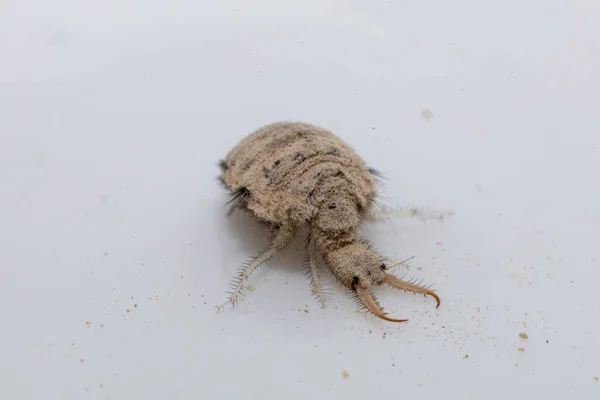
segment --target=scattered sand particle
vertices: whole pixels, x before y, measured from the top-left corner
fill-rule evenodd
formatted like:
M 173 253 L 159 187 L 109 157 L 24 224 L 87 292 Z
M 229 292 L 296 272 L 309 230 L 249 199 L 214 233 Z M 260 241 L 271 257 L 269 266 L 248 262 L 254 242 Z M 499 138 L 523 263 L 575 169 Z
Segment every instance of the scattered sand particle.
M 127 312 L 128 313 L 132 312 L 131 311 L 128 307 Z
M 516 349 L 520 352 L 525 352 L 525 348 L 521 348 L 523 347 Z
M 87 327 L 90 327 L 91 325 L 91 321 L 86 321 L 85 323 Z
M 598 382 L 599 380 L 600 382 L 600 378 L 596 376 L 593 377 L 594 381 Z
M 466 353 L 463 357 L 463 359 L 468 359 L 469 357 L 468 353 L 467 355 Z
M 522 332 L 520 334 L 519 332 L 519 337 L 522 339 L 528 339 L 528 335 L 526 333 Z
M 304 313 L 308 313 L 310 311 L 308 309 L 304 309 Z
M 349 373 L 345 370 L 342 372 L 343 378 L 347 378 L 349 377 Z

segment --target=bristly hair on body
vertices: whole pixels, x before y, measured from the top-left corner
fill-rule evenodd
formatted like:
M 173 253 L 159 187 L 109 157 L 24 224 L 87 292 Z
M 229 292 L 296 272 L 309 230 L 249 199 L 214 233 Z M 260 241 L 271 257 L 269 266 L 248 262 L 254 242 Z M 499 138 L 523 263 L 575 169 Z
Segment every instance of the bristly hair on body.
M 381 203 L 380 191 L 382 180 L 387 180 L 380 171 L 367 165 L 351 147 L 330 131 L 305 123 L 279 122 L 267 125 L 255 131 L 239 142 L 218 165 L 221 175 L 218 179 L 229 192 L 230 213 L 238 209 L 244 209 L 276 229 L 269 245 L 244 265 L 233 280 L 227 303 L 235 304 L 250 275 L 284 249 L 300 230 L 307 229 L 306 248 L 308 253 L 304 265 L 312 293 L 323 308 L 329 298 L 320 266 L 322 262 L 339 283 L 351 292 L 358 305 L 375 316 L 390 322 L 404 322 L 408 320 L 389 317 L 373 294 L 373 289 L 379 286 L 391 286 L 397 289 L 434 297 L 439 308 L 440 299 L 432 290 L 413 281 L 405 281 L 387 272 L 403 262 L 386 264 L 388 259 L 373 249 L 369 242 L 360 238 L 358 231 L 362 224 L 369 221 L 386 220 L 397 217 L 413 217 L 425 219 L 443 219 L 447 214 L 424 211 L 416 208 L 390 210 Z

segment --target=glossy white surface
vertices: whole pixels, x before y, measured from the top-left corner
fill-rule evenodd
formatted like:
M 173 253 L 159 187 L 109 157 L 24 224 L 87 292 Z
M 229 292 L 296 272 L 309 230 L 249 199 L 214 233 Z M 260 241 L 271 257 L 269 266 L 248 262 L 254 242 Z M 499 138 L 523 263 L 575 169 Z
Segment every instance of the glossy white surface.
M 3 0 L 0 5 L 0 309 L 1 318 L 0 397 L 4 399 L 508 399 L 599 399 L 600 393 L 600 301 L 597 290 L 600 279 L 600 8 L 595 1 L 321 1 L 152 1 L 54 2 Z M 304 254 L 299 241 L 250 283 L 255 287 L 237 309 L 215 313 L 237 268 L 267 242 L 267 234 L 243 217 L 227 220 L 215 163 L 243 136 L 267 122 L 290 119 L 314 123 L 335 131 L 388 177 L 383 202 L 454 209 L 456 216 L 439 224 L 402 219 L 366 226 L 363 233 L 381 252 L 398 259 L 415 255 L 413 276 L 435 284 L 443 303 L 436 312 L 432 300 L 392 291 L 377 292 L 390 315 L 411 318 L 408 324 L 391 324 L 355 312 L 355 305 L 338 284 L 331 285 L 333 300 L 324 312 L 312 298 L 301 264 Z

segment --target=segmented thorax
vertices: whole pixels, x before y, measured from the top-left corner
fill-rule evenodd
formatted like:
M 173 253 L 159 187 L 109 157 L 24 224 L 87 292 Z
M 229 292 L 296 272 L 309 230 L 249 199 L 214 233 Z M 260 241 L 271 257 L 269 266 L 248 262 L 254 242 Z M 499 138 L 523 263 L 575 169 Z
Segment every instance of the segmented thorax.
M 303 123 L 274 123 L 255 131 L 240 142 L 228 155 L 225 160 L 223 180 L 232 192 L 241 191 L 245 193 L 244 206 L 264 220 L 277 224 L 288 222 L 300 224 L 311 221 L 319 212 L 325 210 L 332 215 L 343 211 L 343 207 L 355 208 L 359 216 L 363 216 L 370 211 L 372 201 L 375 195 L 375 184 L 369 170 L 362 159 L 346 144 L 332 133 L 312 125 Z

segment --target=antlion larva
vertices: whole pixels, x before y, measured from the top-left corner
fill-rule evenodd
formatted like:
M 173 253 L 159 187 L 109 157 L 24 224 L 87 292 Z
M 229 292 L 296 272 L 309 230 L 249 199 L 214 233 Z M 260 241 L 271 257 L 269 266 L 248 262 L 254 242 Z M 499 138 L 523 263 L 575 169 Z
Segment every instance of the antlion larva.
M 231 194 L 231 210 L 245 209 L 273 228 L 273 237 L 267 249 L 251 260 L 239 273 L 232 284 L 232 290 L 226 303 L 235 303 L 247 280 L 254 270 L 286 246 L 297 232 L 307 231 L 307 249 L 313 291 L 324 305 L 324 299 L 317 267 L 317 255 L 321 255 L 325 264 L 340 283 L 351 290 L 359 304 L 378 317 L 391 322 L 404 322 L 408 320 L 389 318 L 370 291 L 373 286 L 385 284 L 395 288 L 434 297 L 439 308 L 440 299 L 431 289 L 400 279 L 390 273 L 385 257 L 375 252 L 366 241 L 357 237 L 358 227 L 367 221 L 399 216 L 412 216 L 430 219 L 443 219 L 448 213 L 428 213 L 414 209 L 385 212 L 374 212 L 377 172 L 369 167 L 355 151 L 330 131 L 305 123 L 277 122 L 262 127 L 241 140 L 220 163 L 222 174 L 219 179 Z

